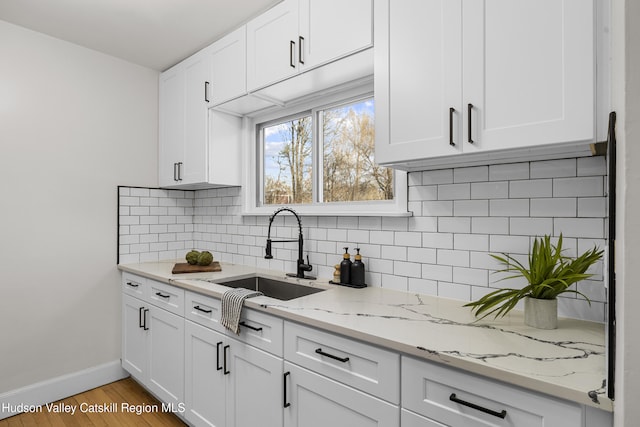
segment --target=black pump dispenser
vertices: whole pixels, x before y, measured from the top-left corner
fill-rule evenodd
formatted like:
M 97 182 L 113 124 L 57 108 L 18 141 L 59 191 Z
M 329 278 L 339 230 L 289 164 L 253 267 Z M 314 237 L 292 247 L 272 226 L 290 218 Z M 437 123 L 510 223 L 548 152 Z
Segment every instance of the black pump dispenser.
M 350 274 L 351 272 L 351 280 L 350 284 L 356 286 L 365 286 L 365 266 L 362 261 L 362 257 L 359 252 L 361 248 L 355 248 L 357 252 L 355 256 L 355 260 L 352 264 Z
M 344 247 L 345 251 L 343 255 L 343 260 L 340 264 L 340 282 L 343 284 L 351 284 L 351 269 L 352 263 L 350 259 L 350 255 L 348 252 L 348 247 Z

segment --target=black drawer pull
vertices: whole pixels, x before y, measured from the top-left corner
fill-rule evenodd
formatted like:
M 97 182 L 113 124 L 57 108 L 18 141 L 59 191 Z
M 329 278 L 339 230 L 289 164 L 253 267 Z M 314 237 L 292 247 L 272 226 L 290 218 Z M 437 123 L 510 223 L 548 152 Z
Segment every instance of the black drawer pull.
M 230 370 L 227 369 L 227 349 L 231 348 L 230 347 L 230 345 L 227 345 L 223 347 L 223 374 L 226 375 L 230 373 Z
M 291 404 L 287 399 L 287 378 L 290 374 L 289 370 L 283 374 L 283 408 L 287 408 L 291 406 Z
M 473 403 L 462 400 L 456 397 L 456 393 L 452 393 L 449 398 L 452 401 L 471 408 L 494 416 L 503 419 L 507 416 L 507 410 L 503 410 L 499 412 L 477 405 Z
M 472 138 L 472 112 L 473 106 L 470 102 L 468 105 L 468 111 L 467 115 L 468 119 L 468 143 L 469 143 L 473 144 L 474 142 Z
M 320 348 L 319 348 L 315 350 L 315 353 L 328 357 L 341 362 L 344 363 L 348 362 L 350 360 L 349 357 L 342 358 L 338 356 L 333 355 L 325 352 Z
M 238 324 L 245 327 L 246 327 L 250 329 L 259 332 L 257 331 L 261 331 L 264 329 L 261 327 L 255 327 L 250 325 L 243 321 L 242 321 Z
M 204 313 L 212 313 L 212 310 L 210 309 L 204 309 L 197 305 L 193 307 L 195 308 L 193 309 L 200 311 Z
M 221 367 L 220 364 L 220 359 L 219 355 L 220 351 L 220 347 L 223 343 L 223 341 L 221 341 L 216 344 L 216 367 L 218 371 L 223 369 L 222 365 Z
M 149 309 L 145 309 L 147 308 L 143 309 L 143 330 L 149 330 L 149 328 L 147 326 L 147 316 L 146 316 L 149 311 Z
M 140 285 L 139 284 L 132 282 L 126 282 L 127 285 L 132 287 L 136 288 Z
M 160 292 L 156 292 L 156 294 L 154 294 L 162 298 L 168 298 L 166 299 L 170 298 L 170 295 L 163 294 Z
M 456 145 L 454 141 L 453 132 L 453 115 L 455 111 L 455 110 L 452 106 L 449 110 L 449 143 L 452 147 Z
M 140 328 L 144 328 L 143 317 L 143 313 L 144 307 L 142 306 L 140 307 L 139 308 L 139 326 Z

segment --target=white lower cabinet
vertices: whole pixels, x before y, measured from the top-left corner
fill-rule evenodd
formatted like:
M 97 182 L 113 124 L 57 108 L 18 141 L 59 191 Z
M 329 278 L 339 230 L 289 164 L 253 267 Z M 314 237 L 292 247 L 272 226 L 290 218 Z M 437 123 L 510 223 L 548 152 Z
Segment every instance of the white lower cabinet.
M 408 357 L 402 357 L 402 407 L 429 419 L 420 420 L 410 414 L 405 414 L 411 427 L 418 426 L 481 427 L 547 427 L 551 426 L 576 427 L 583 427 L 583 409 L 581 405 L 531 392 L 433 363 Z
M 172 410 L 177 411 L 184 400 L 184 353 L 182 349 L 184 338 L 184 318 L 152 305 L 147 302 L 129 295 L 123 295 L 123 344 L 122 361 L 123 367 L 160 399 L 164 402 L 171 405 Z
M 448 426 L 421 416 L 402 408 L 401 413 L 401 426 L 404 427 L 448 427 Z
M 220 333 L 186 320 L 185 360 L 185 391 L 186 419 L 195 426 L 241 427 L 258 426 L 282 426 L 283 364 L 282 358 L 272 355 Z
M 341 426 L 350 427 L 397 426 L 399 422 L 399 408 L 396 406 L 338 382 L 285 361 L 285 385 L 284 406 L 286 406 L 284 420 L 284 427 L 312 427 Z

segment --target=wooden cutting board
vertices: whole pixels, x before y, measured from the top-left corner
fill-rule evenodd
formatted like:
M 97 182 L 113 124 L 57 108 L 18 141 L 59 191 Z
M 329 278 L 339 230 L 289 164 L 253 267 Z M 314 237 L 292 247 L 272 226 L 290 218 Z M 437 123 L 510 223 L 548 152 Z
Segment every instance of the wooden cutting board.
M 222 271 L 219 261 L 213 261 L 209 266 L 192 265 L 187 263 L 176 263 L 172 270 L 172 274 L 192 273 L 197 272 L 215 272 Z

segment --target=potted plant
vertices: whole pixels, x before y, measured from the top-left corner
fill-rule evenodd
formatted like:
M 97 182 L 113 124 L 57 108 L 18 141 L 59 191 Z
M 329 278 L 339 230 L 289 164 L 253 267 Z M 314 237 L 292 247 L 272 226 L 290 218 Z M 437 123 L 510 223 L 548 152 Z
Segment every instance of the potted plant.
M 596 247 L 575 258 L 562 255 L 562 233 L 556 245 L 552 245 L 550 236 L 546 235 L 542 238 L 536 238 L 528 257 L 528 267 L 524 265 L 512 256 L 503 253 L 501 255 L 489 254 L 495 259 L 506 267 L 495 272 L 515 273 L 500 280 L 524 277 L 529 284 L 521 289 L 505 288 L 499 289 L 465 305 L 471 307 L 476 316 L 484 317 L 493 314 L 495 318 L 505 316 L 521 299 L 525 299 L 525 324 L 542 329 L 555 329 L 557 325 L 557 296 L 568 291 L 581 295 L 590 303 L 589 298 L 577 290 L 569 289 L 574 283 L 592 276 L 586 273 L 587 269 L 602 257 L 603 252 Z

